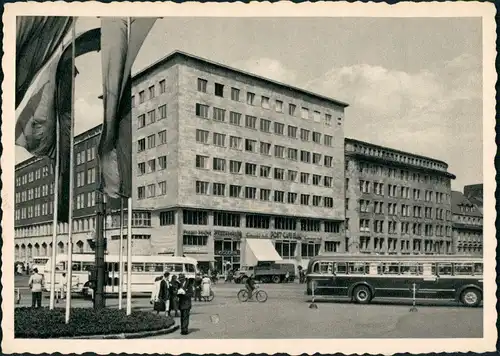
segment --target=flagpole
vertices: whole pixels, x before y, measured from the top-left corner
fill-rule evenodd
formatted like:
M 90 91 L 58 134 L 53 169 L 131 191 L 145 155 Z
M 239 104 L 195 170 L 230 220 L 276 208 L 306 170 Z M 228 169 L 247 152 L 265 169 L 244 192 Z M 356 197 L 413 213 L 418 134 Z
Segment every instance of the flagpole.
M 72 258 L 73 246 L 72 242 L 73 222 L 73 215 L 74 193 L 73 189 L 74 183 L 74 132 L 75 110 L 74 106 L 75 102 L 75 40 L 76 34 L 75 25 L 76 21 L 73 21 L 72 28 L 72 67 L 71 71 L 72 75 L 71 78 L 72 82 L 71 87 L 72 92 L 71 95 L 71 111 L 70 134 L 70 149 L 69 176 L 69 195 L 68 236 L 68 246 L 67 269 L 67 292 L 65 321 L 67 325 L 70 319 L 71 303 L 72 279 Z
M 132 198 L 129 196 L 127 204 L 127 213 L 128 217 L 127 222 L 127 312 L 126 310 L 127 315 L 131 315 L 131 298 L 132 260 Z M 131 18 L 127 16 L 127 53 L 130 40 L 131 24 Z M 129 96 L 126 100 L 132 100 Z
M 124 216 L 123 197 L 120 197 L 120 229 L 119 252 L 119 307 L 120 311 L 122 309 L 122 305 L 123 283 L 123 230 Z
M 56 120 L 56 154 L 54 174 L 54 193 L 53 216 L 52 243 L 51 260 L 51 272 L 50 279 L 51 283 L 50 296 L 49 309 L 52 310 L 54 309 L 54 304 L 56 284 L 56 268 L 57 246 L 57 238 L 58 216 L 59 177 L 60 163 L 59 150 L 60 152 L 59 144 L 60 140 L 59 123 L 59 118 L 57 115 Z

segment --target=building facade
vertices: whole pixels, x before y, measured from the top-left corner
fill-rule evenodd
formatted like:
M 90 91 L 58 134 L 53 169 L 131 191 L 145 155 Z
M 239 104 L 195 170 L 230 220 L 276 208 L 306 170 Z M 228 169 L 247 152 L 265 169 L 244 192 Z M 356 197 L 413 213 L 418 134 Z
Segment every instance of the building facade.
M 346 245 L 349 252 L 388 254 L 450 254 L 454 252 L 452 232 L 451 197 L 451 181 L 455 176 L 447 172 L 447 164 L 437 160 L 352 139 L 345 139 L 345 167 L 346 193 L 345 197 L 346 219 Z
M 466 195 L 458 191 L 452 191 L 452 203 L 453 227 L 454 253 L 462 255 L 482 255 L 483 251 L 483 219 L 481 210 L 466 197 Z
M 474 184 L 472 185 L 468 185 L 464 186 L 464 194 L 469 201 L 476 206 L 481 213 L 483 213 L 483 184 Z

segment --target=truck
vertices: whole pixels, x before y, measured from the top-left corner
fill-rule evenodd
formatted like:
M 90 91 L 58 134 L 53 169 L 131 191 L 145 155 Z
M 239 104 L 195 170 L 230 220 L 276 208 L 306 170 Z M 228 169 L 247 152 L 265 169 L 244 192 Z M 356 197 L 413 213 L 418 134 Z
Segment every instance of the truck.
M 234 279 L 235 283 L 245 283 L 248 277 L 252 276 L 257 281 L 263 283 L 267 283 L 271 282 L 276 283 L 293 282 L 295 278 L 295 266 L 293 263 L 279 262 L 259 262 L 255 265 L 250 265 L 242 266 L 236 273 Z M 288 272 L 288 279 L 285 278 Z

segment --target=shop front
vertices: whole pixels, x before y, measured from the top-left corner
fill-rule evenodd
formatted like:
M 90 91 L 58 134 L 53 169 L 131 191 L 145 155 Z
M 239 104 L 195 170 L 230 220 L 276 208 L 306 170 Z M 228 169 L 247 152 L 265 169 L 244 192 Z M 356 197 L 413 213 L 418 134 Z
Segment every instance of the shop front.
M 239 269 L 241 261 L 240 262 L 241 255 L 240 248 L 242 235 L 241 231 L 236 231 L 214 230 L 213 234 L 214 238 L 214 257 L 215 263 L 214 267 L 218 273 L 223 274 L 227 271 L 231 270 L 235 271 Z
M 211 239 L 212 232 L 209 230 L 183 230 L 183 246 L 182 248 L 184 256 L 193 258 L 197 260 L 198 264 L 198 269 L 203 272 L 208 272 L 211 268 L 211 264 L 214 262 L 213 255 L 209 246 Z

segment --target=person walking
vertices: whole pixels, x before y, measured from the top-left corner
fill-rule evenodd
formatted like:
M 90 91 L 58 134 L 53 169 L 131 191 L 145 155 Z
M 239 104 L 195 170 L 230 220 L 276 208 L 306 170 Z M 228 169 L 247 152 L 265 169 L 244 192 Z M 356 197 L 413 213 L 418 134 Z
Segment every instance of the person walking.
M 192 305 L 192 301 L 193 289 L 192 282 L 186 279 L 185 275 L 182 272 L 179 276 L 179 287 L 177 293 L 179 297 L 179 305 L 181 321 L 181 335 L 188 335 L 188 330 L 189 324 L 190 312 Z
M 65 294 L 66 278 L 66 273 L 63 273 L 57 284 L 56 290 L 55 291 L 56 303 L 59 303 L 60 298 L 62 300 L 66 299 L 65 298 Z
M 207 273 L 203 277 L 201 284 L 201 296 L 205 302 L 209 300 L 211 289 L 211 281 Z
M 156 277 L 154 283 L 152 291 L 150 303 L 153 304 L 153 307 L 156 312 L 157 310 L 157 315 L 161 311 L 159 307 L 158 309 L 158 304 L 159 300 L 158 298 L 160 291 L 161 282 L 163 278 L 163 276 L 158 276 L 160 277 Z
M 170 284 L 169 278 L 170 274 L 169 272 L 165 272 L 161 281 L 159 290 L 158 299 L 162 304 L 163 302 L 162 310 L 160 311 L 165 311 L 165 315 L 168 315 L 169 311 L 170 298 L 169 294 Z
M 179 315 L 179 306 L 178 308 L 179 302 L 178 296 L 177 294 L 179 283 L 176 275 L 173 275 L 170 284 L 169 297 L 170 295 L 170 307 L 168 313 L 169 317 L 171 314 L 171 312 L 174 312 L 174 317 L 178 317 Z
M 32 308 L 37 307 L 37 308 L 41 307 L 42 299 L 42 291 L 44 283 L 44 279 L 43 275 L 39 274 L 37 268 L 34 268 L 28 284 L 30 289 L 31 289 L 32 295 Z
M 194 301 L 201 301 L 201 297 L 202 279 L 200 273 L 197 273 L 194 282 Z

